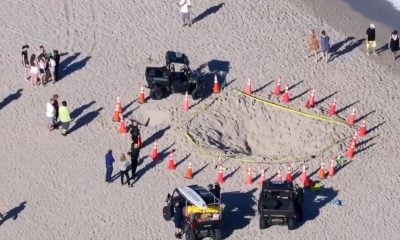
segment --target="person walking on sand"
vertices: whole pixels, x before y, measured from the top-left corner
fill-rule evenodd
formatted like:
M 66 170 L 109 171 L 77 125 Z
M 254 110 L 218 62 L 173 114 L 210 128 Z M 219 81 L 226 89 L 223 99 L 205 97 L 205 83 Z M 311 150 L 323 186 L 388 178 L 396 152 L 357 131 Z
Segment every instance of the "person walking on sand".
M 187 26 L 191 27 L 190 12 L 191 4 L 190 0 L 180 0 L 179 3 L 181 15 L 183 22 L 183 26 L 189 25 Z
M 114 158 L 112 154 L 112 150 L 110 148 L 105 155 L 105 159 L 106 171 L 105 180 L 107 183 L 111 183 L 111 181 L 113 170 L 113 163 L 115 162 Z
M 66 136 L 68 132 L 69 127 L 71 120 L 70 114 L 68 109 L 67 107 L 67 103 L 66 101 L 62 101 L 62 103 L 60 107 L 59 108 L 59 118 L 61 125 L 61 134 L 64 136 Z
M 316 62 L 318 62 L 318 57 L 319 43 L 318 41 L 314 30 L 311 30 L 310 35 L 308 42 L 307 58 L 311 57 L 310 56 L 310 51 L 313 55 L 314 54 Z
M 399 38 L 397 30 L 396 30 L 392 32 L 391 35 L 388 45 L 391 50 L 393 54 L 393 60 L 396 61 L 397 55 L 397 51 L 399 51 L 400 49 L 400 45 Z
M 328 63 L 329 59 L 330 40 L 329 36 L 327 36 L 325 31 L 324 29 L 321 33 L 320 42 L 320 44 L 322 56 L 323 60 L 325 58 L 326 63 Z
M 29 80 L 30 74 L 30 66 L 28 58 L 28 51 L 29 47 L 28 45 L 24 45 L 23 47 L 22 45 L 22 53 L 21 51 L 22 59 L 22 64 L 24 68 L 24 72 L 25 80 Z
M 48 126 L 49 131 L 52 131 L 54 129 L 55 123 L 55 114 L 56 110 L 54 106 L 54 100 L 52 97 L 46 105 L 46 114 Z
M 367 37 L 366 46 L 366 51 L 368 56 L 371 52 L 371 49 L 373 53 L 376 54 L 375 50 L 376 46 L 376 35 L 375 26 L 374 24 L 370 24 L 370 26 L 366 31 L 366 39 Z
M 124 177 L 126 177 L 128 185 L 129 186 L 131 186 L 130 181 L 128 170 L 128 162 L 126 160 L 125 154 L 122 154 L 120 158 L 120 169 L 121 185 L 125 185 L 126 183 L 124 181 Z
M 139 155 L 140 153 L 140 149 L 138 143 L 132 142 L 131 147 L 131 151 L 127 154 L 130 154 L 131 158 L 131 165 L 132 175 L 132 179 L 135 179 L 136 177 L 136 172 L 138 164 Z

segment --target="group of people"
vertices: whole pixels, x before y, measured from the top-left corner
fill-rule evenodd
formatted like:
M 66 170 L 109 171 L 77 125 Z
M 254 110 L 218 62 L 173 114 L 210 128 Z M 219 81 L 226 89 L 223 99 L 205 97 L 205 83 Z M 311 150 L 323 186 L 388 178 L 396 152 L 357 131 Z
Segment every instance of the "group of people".
M 309 46 L 307 54 L 307 58 L 311 57 L 310 53 L 312 53 L 315 57 L 316 64 L 318 62 L 320 57 L 319 57 L 318 53 L 320 52 L 322 56 L 322 60 L 323 58 L 327 64 L 329 61 L 330 37 L 326 34 L 326 31 L 324 30 L 321 31 L 320 41 L 318 41 L 317 37 L 314 30 L 311 30 L 310 35 L 309 41 L 308 42 Z
M 321 53 L 323 59 L 328 63 L 330 59 L 329 55 L 330 47 L 331 47 L 330 43 L 330 39 L 324 29 L 321 33 L 320 40 L 318 41 L 317 37 L 314 30 L 311 30 L 310 35 L 308 42 L 307 59 L 314 55 L 315 56 L 315 60 L 317 63 L 320 59 L 318 53 Z M 367 55 L 373 54 L 377 54 L 376 47 L 377 46 L 376 41 L 376 32 L 375 25 L 371 24 L 366 31 L 366 51 Z M 391 51 L 393 55 L 394 62 L 397 58 L 397 53 L 400 49 L 400 43 L 397 29 L 396 31 L 395 29 L 391 34 L 388 44 L 388 47 Z
M 62 101 L 60 106 L 59 107 L 58 99 L 58 95 L 54 94 L 47 103 L 46 106 L 46 110 L 47 126 L 49 130 L 50 131 L 51 131 L 60 126 L 61 126 L 61 133 L 63 136 L 67 135 L 70 123 L 72 121 L 69 110 L 67 106 L 67 102 L 66 101 Z
M 127 127 L 130 129 L 131 139 L 131 146 L 130 150 L 127 154 L 131 157 L 131 176 L 129 176 L 129 164 L 124 153 L 121 154 L 119 166 L 120 173 L 121 185 L 127 184 L 129 187 L 133 187 L 133 180 L 137 177 L 136 172 L 138 164 L 141 146 L 139 125 L 143 125 L 136 120 L 130 120 L 133 122 Z M 111 149 L 106 153 L 105 157 L 106 173 L 105 180 L 108 184 L 112 182 L 113 164 L 115 162 L 112 151 Z M 126 183 L 124 180 L 126 177 Z
M 375 25 L 373 24 L 372 23 L 366 31 L 366 36 L 367 40 L 366 45 L 366 49 L 367 55 L 371 54 L 371 52 L 375 54 L 377 54 L 376 49 L 377 44 L 376 43 L 376 32 Z M 391 51 L 393 55 L 393 60 L 396 61 L 397 55 L 397 53 L 400 49 L 400 43 L 397 29 L 391 32 L 390 38 L 388 43 L 388 47 Z
M 23 45 L 22 48 L 22 64 L 24 68 L 25 79 L 31 82 L 32 85 L 40 85 L 44 86 L 48 82 L 52 80 L 54 84 L 58 79 L 57 73 L 60 60 L 60 56 L 57 50 L 53 50 L 53 52 L 46 52 L 44 46 L 40 46 L 38 52 L 34 53 L 29 56 L 28 52 L 29 48 L 29 45 Z

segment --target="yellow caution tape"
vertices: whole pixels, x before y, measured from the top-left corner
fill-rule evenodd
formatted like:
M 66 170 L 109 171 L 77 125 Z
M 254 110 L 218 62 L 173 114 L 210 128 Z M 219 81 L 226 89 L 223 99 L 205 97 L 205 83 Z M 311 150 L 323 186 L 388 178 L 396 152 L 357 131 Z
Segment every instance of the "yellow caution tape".
M 312 160 L 313 156 L 319 156 L 335 146 L 339 144 L 345 140 L 350 137 L 345 137 L 341 139 L 333 141 L 332 143 L 320 151 L 306 156 L 297 157 L 291 156 L 287 156 L 277 159 L 271 159 L 263 161 L 255 160 L 250 158 L 242 157 L 235 155 L 231 155 L 219 152 L 217 153 L 208 150 L 201 146 L 194 138 L 189 132 L 189 125 L 194 119 L 202 114 L 209 108 L 219 100 L 219 95 L 203 108 L 196 112 L 186 123 L 186 131 L 183 130 L 183 127 L 179 126 L 178 125 L 178 129 L 181 129 L 184 133 L 185 136 L 192 145 L 196 147 L 201 153 L 214 157 L 221 157 L 234 160 L 237 160 L 243 163 L 251 163 L 274 164 L 279 164 L 299 162 L 306 162 Z M 315 114 L 308 113 L 297 109 L 294 109 L 253 96 L 248 95 L 241 91 L 233 88 L 233 91 L 239 94 L 253 99 L 266 105 L 275 107 L 279 109 L 287 111 L 298 114 L 302 116 L 322 121 L 348 126 L 345 122 Z

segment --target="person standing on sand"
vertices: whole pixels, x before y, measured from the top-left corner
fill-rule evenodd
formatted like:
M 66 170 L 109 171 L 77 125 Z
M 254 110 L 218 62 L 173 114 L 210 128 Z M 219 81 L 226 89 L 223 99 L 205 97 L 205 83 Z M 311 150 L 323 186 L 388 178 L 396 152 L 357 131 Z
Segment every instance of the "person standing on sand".
M 120 158 L 120 173 L 121 181 L 121 185 L 125 185 L 124 180 L 124 176 L 126 176 L 127 180 L 128 186 L 131 186 L 130 181 L 128 170 L 128 162 L 126 160 L 125 154 L 122 154 Z
M 127 154 L 130 154 L 131 158 L 131 165 L 132 175 L 132 179 L 135 179 L 136 177 L 136 173 L 138 162 L 140 151 L 140 149 L 138 143 L 132 142 L 131 149 L 131 151 Z
M 55 114 L 56 110 L 54 106 L 54 100 L 52 97 L 46 105 L 46 115 L 48 126 L 49 131 L 52 131 L 54 129 L 55 121 Z
M 190 12 L 191 4 L 190 0 L 180 0 L 179 5 L 181 8 L 180 10 L 182 19 L 183 21 L 183 26 L 189 25 L 187 26 L 191 27 Z
M 318 57 L 319 43 L 318 41 L 315 33 L 314 30 L 311 30 L 310 35 L 308 42 L 307 58 L 311 57 L 310 56 L 310 52 L 314 54 L 316 62 L 318 62 Z
M 30 79 L 32 86 L 36 85 L 38 84 L 39 72 L 39 68 L 37 67 L 36 56 L 35 54 L 32 54 L 30 58 Z
M 329 60 L 330 39 L 328 35 L 327 37 L 325 30 L 324 29 L 321 33 L 320 44 L 322 56 L 323 59 L 324 57 L 327 64 Z
M 53 57 L 55 61 L 54 74 L 55 75 L 53 81 L 53 85 L 58 79 L 58 75 L 60 60 L 60 56 L 58 50 L 53 50 Z
M 175 227 L 175 237 L 179 239 L 182 237 L 183 232 L 182 232 L 183 214 L 183 209 L 179 201 L 176 201 L 174 205 L 173 219 Z
M 371 49 L 373 53 L 376 54 L 375 50 L 376 46 L 376 36 L 375 25 L 373 24 L 371 24 L 369 28 L 366 31 L 366 39 L 367 37 L 366 46 L 366 51 L 368 56 L 371 52 Z
M 53 105 L 55 109 L 55 117 L 56 125 L 58 125 L 57 121 L 59 114 L 59 110 L 58 95 L 56 94 L 54 94 L 52 98 L 53 100 Z
M 22 59 L 22 64 L 24 68 L 24 72 L 25 80 L 29 80 L 30 70 L 30 66 L 28 58 L 28 51 L 29 47 L 28 45 L 24 45 L 23 47 L 22 45 L 22 53 L 21 51 Z
M 400 49 L 400 45 L 399 38 L 397 30 L 396 30 L 392 32 L 391 35 L 388 45 L 391 50 L 393 54 L 393 60 L 396 61 L 397 55 L 397 51 L 399 51 Z
M 68 132 L 69 127 L 71 120 L 70 114 L 68 109 L 67 107 L 67 103 L 66 101 L 62 101 L 62 103 L 60 107 L 59 108 L 59 118 L 61 125 L 62 129 L 61 130 L 61 134 L 64 136 L 66 136 Z
M 113 170 L 113 164 L 115 161 L 112 154 L 112 150 L 110 149 L 109 149 L 105 156 L 106 173 L 105 180 L 107 183 L 111 183 L 111 178 Z

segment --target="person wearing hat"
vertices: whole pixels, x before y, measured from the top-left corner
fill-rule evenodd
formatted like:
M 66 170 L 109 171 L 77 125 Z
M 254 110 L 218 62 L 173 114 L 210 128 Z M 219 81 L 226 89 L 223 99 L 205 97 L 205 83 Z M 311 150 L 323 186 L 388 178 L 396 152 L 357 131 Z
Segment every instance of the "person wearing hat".
M 396 30 L 392 32 L 391 35 L 388 45 L 391 50 L 392 54 L 393 52 L 393 58 L 395 62 L 396 60 L 397 56 L 397 51 L 399 51 L 400 49 L 400 45 L 399 38 L 397 30 Z
M 371 52 L 372 51 L 375 55 L 376 41 L 376 36 L 375 25 L 373 24 L 371 24 L 369 28 L 366 31 L 366 37 L 367 39 L 366 44 L 366 48 L 367 54 L 368 56 Z

